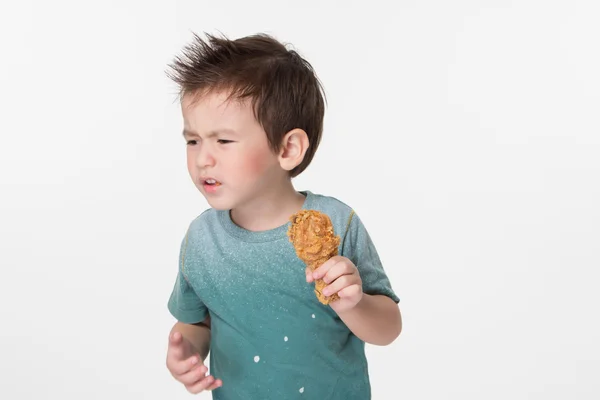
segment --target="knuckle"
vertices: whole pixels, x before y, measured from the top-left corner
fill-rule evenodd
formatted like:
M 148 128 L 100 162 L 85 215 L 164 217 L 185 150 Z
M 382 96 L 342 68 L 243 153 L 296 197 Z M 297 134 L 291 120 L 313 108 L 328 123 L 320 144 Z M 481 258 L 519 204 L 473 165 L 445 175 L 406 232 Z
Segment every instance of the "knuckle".
M 344 290 L 344 294 L 347 296 L 352 296 L 356 293 L 355 288 L 353 285 L 349 285 L 351 286 L 347 286 Z

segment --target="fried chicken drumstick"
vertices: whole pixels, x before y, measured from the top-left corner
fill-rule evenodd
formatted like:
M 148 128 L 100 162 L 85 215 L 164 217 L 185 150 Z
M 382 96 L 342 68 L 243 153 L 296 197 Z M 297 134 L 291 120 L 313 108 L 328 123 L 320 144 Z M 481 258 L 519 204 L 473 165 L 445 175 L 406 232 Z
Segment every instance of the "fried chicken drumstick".
M 292 223 L 287 234 L 296 251 L 297 256 L 313 271 L 323 264 L 326 261 L 332 257 L 338 255 L 338 248 L 340 241 L 340 237 L 335 235 L 332 223 L 329 217 L 325 214 L 315 210 L 303 210 L 290 217 Z M 339 295 L 324 296 L 322 291 L 327 284 L 321 279 L 315 281 L 315 292 L 316 296 L 321 303 L 326 305 L 339 299 Z

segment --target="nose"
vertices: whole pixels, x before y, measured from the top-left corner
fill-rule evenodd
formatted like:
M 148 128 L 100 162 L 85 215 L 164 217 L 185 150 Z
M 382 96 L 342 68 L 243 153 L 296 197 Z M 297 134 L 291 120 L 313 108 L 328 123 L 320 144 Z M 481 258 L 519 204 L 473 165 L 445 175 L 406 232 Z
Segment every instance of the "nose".
M 196 162 L 198 167 L 202 168 L 207 167 L 211 167 L 215 165 L 216 161 L 208 145 L 204 144 L 205 145 L 201 145 L 200 149 L 197 155 Z

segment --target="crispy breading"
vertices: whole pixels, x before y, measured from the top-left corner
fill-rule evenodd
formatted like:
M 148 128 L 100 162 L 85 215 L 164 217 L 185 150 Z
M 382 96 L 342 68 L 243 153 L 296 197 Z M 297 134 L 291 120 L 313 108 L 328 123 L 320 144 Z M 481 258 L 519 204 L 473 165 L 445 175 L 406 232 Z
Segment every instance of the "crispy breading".
M 289 238 L 295 249 L 297 256 L 313 271 L 332 257 L 338 255 L 338 248 L 340 241 L 340 237 L 335 234 L 330 218 L 324 213 L 314 210 L 303 210 L 290 217 L 292 223 L 287 233 Z M 339 299 L 339 295 L 324 296 L 322 291 L 326 285 L 322 279 L 315 280 L 315 292 L 316 296 L 321 303 L 326 305 Z

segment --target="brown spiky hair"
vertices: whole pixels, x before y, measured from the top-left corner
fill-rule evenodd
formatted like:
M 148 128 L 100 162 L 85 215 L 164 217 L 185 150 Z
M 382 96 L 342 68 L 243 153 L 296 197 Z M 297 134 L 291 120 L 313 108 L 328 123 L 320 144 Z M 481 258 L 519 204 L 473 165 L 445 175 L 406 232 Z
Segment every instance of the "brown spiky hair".
M 201 96 L 211 92 L 223 91 L 229 94 L 229 99 L 245 101 L 250 99 L 255 117 L 266 133 L 269 144 L 273 152 L 279 152 L 286 133 L 296 128 L 304 130 L 307 134 L 310 143 L 302 162 L 290 172 L 290 176 L 294 177 L 303 172 L 312 160 L 322 137 L 325 104 L 324 90 L 311 65 L 294 50 L 269 35 L 261 33 L 233 40 L 208 34 L 206 41 L 194 33 L 192 42 L 183 48 L 182 54 L 175 57 L 166 74 L 179 86 L 180 101 L 186 95 Z

